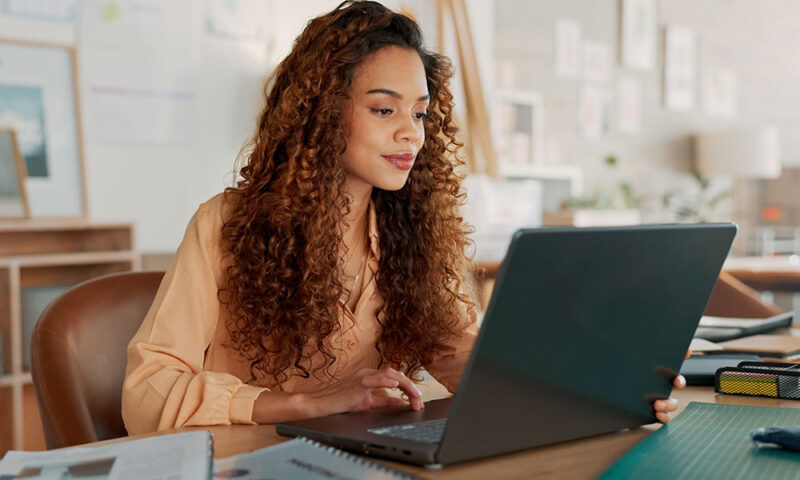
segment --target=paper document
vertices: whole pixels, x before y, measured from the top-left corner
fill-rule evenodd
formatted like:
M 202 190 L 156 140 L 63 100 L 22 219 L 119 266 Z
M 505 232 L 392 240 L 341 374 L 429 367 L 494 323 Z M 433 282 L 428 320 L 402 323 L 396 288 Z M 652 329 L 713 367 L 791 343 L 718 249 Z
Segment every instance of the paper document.
M 212 461 L 212 443 L 210 433 L 206 431 L 192 432 L 159 436 L 94 447 L 74 447 L 43 452 L 9 451 L 0 463 L 0 479 L 71 479 L 150 480 L 205 479 L 210 478 Z
M 793 321 L 794 312 L 790 311 L 765 318 L 746 318 L 703 316 L 700 320 L 699 324 L 694 336 L 700 338 L 716 342 L 763 333 L 782 328 L 789 327 Z
M 753 319 L 747 318 L 722 317 L 708 316 L 703 316 L 700 321 L 699 326 L 704 327 L 727 328 L 748 328 L 766 324 L 776 317 L 764 318 L 757 318 Z M 780 319 L 786 318 L 784 314 L 779 316 Z
M 690 344 L 690 349 L 694 352 L 699 352 L 716 351 L 723 350 L 723 347 L 717 344 L 707 340 L 700 338 L 693 338 Z
M 235 478 L 239 480 L 252 480 L 268 478 L 274 480 L 367 480 L 418 479 L 415 476 L 391 469 L 382 465 L 315 442 L 304 438 L 297 438 L 290 441 L 248 453 L 218 460 L 214 462 L 215 479 Z

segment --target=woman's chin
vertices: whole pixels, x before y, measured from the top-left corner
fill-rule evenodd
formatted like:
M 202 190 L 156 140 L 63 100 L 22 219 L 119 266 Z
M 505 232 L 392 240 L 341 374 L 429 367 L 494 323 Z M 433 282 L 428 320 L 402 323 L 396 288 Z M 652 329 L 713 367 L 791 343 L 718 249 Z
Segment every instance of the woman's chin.
M 374 187 L 387 191 L 396 191 L 400 190 L 404 187 L 407 182 L 407 176 L 400 180 L 388 180 L 380 182 L 379 184 Z

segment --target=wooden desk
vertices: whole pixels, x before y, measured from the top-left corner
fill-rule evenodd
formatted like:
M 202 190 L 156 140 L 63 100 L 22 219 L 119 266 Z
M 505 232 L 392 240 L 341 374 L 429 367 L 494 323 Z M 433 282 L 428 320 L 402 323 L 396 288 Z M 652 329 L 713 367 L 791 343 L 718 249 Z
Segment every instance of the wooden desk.
M 624 431 L 532 449 L 521 452 L 448 466 L 441 470 L 430 470 L 399 463 L 373 458 L 371 459 L 427 479 L 522 479 L 553 478 L 588 479 L 595 478 L 637 443 L 658 428 L 659 423 Z M 277 435 L 273 425 L 256 426 L 225 426 L 205 428 L 183 428 L 165 432 L 170 433 L 197 430 L 209 430 L 214 434 L 214 458 L 222 458 L 254 450 L 279 443 L 288 439 Z M 672 393 L 681 403 L 679 412 L 691 401 L 742 405 L 800 408 L 800 401 L 716 395 L 711 387 L 689 387 Z M 129 438 L 143 438 L 149 434 Z M 123 439 L 110 440 L 117 443 Z
M 800 292 L 800 258 L 796 255 L 789 256 L 755 257 L 732 257 L 725 262 L 723 269 L 745 284 L 757 290 L 779 292 Z

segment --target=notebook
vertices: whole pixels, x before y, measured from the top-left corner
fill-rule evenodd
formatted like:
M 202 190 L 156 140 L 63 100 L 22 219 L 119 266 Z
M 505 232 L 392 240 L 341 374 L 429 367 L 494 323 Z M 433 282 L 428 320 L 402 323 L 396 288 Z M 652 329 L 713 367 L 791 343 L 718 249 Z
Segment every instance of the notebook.
M 760 357 L 751 354 L 729 353 L 723 353 L 721 354 L 712 354 L 700 356 L 693 356 L 685 360 L 681 366 L 680 373 L 685 377 L 687 385 L 715 385 L 715 373 L 719 368 L 728 367 L 734 367 L 743 361 L 760 361 Z
M 267 478 L 274 480 L 414 480 L 418 477 L 386 467 L 382 465 L 347 453 L 329 446 L 324 446 L 311 440 L 301 437 L 280 444 L 243 454 L 214 461 L 214 479 L 260 480 Z
M 772 316 L 767 318 L 742 318 L 703 316 L 695 333 L 695 338 L 702 338 L 710 341 L 717 342 L 763 333 L 781 328 L 790 327 L 795 312 L 790 311 Z
M 750 433 L 762 427 L 795 425 L 800 424 L 800 409 L 771 407 L 759 407 L 691 402 L 677 417 L 637 444 L 600 476 L 599 480 L 645 479 L 650 480 L 716 480 L 768 478 L 772 480 L 797 479 L 800 471 L 800 454 L 767 446 L 759 447 L 750 439 Z
M 523 229 L 515 233 L 501 267 L 484 319 L 457 392 L 453 398 L 427 402 L 423 411 L 412 411 L 409 406 L 339 414 L 278 424 L 275 431 L 282 435 L 307 437 L 342 448 L 434 467 L 605 433 L 656 422 L 652 402 L 659 398 L 667 398 L 737 229 L 731 224 L 696 224 L 692 225 L 648 225 L 624 227 Z
M 781 335 L 756 335 L 719 343 L 728 352 L 733 352 L 748 353 L 764 357 L 771 357 L 792 360 L 800 358 L 800 337 L 796 337 Z

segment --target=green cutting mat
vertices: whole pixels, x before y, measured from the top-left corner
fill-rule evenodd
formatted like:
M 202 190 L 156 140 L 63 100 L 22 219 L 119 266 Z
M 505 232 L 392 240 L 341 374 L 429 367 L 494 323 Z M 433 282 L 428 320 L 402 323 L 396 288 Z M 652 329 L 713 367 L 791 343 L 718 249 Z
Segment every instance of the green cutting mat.
M 649 480 L 668 479 L 800 479 L 800 452 L 792 452 L 769 447 L 757 448 L 748 435 L 759 427 L 800 425 L 800 409 L 740 406 L 691 402 L 681 414 L 639 443 L 601 475 L 599 479 L 645 479 Z

